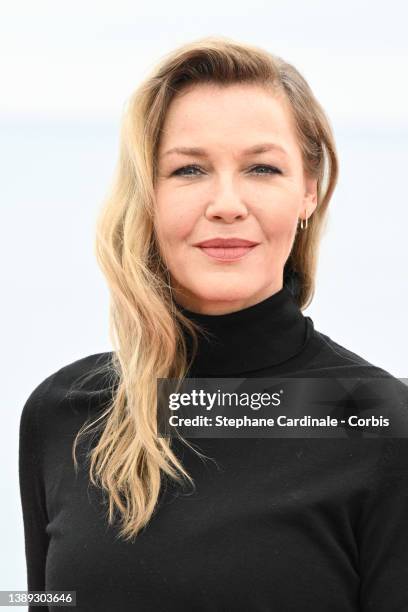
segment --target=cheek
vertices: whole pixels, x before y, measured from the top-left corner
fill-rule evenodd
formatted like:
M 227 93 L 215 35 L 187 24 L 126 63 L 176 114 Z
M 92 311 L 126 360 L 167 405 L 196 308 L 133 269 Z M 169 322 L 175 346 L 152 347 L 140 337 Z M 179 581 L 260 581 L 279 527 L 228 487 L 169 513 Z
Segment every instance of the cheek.
M 257 215 L 261 226 L 267 238 L 276 239 L 290 237 L 296 228 L 298 208 L 289 201 L 282 202 L 282 201 L 262 208 Z
M 180 201 L 180 198 L 171 198 L 171 196 L 167 196 L 162 198 L 158 198 L 156 202 L 155 228 L 160 240 L 164 243 L 170 244 L 174 247 L 181 241 L 186 240 L 191 234 L 197 221 L 199 215 L 193 206 L 188 206 L 185 201 Z
M 244 194 L 248 202 L 252 202 L 253 210 L 264 226 L 268 227 L 272 232 L 274 227 L 284 230 L 296 223 L 301 199 L 301 194 L 297 184 L 293 181 L 288 180 L 284 183 L 277 183 L 271 186 L 260 186 L 256 189 L 254 188 L 251 193 Z

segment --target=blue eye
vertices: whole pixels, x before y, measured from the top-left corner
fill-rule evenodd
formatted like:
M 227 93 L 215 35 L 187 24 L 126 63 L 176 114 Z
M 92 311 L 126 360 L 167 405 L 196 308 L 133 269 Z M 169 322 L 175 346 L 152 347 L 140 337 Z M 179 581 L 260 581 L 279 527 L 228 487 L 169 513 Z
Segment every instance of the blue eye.
M 190 165 L 189 166 L 185 166 L 178 169 L 173 172 L 172 175 L 178 176 L 179 175 L 190 176 L 194 176 L 194 174 L 187 174 L 187 175 L 182 172 L 184 170 L 199 170 L 198 166 Z
M 186 174 L 182 171 L 192 170 L 196 170 L 201 172 L 200 167 L 193 165 L 189 165 L 180 168 L 174 171 L 171 175 L 178 176 L 196 176 L 196 174 Z M 250 170 L 252 171 L 258 168 L 263 168 L 269 170 L 266 172 L 256 172 L 254 173 L 260 175 L 265 174 L 283 174 L 278 168 L 272 166 L 266 165 L 257 165 Z
M 256 172 L 256 174 L 269 174 L 271 174 L 269 173 L 276 174 L 282 174 L 282 172 L 277 168 L 272 166 L 266 165 L 259 165 L 255 166 L 251 169 L 253 170 L 257 168 L 267 168 L 265 169 L 272 171 L 270 172 L 260 172 L 262 173 Z

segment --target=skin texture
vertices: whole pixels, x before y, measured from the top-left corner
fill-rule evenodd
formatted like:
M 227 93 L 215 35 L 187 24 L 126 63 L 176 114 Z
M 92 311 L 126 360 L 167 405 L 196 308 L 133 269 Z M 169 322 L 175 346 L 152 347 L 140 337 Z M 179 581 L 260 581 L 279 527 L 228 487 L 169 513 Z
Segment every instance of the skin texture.
M 258 85 L 248 84 L 235 84 L 222 87 L 212 84 L 195 84 L 172 100 L 166 116 L 159 144 L 155 197 L 155 230 L 161 254 L 169 270 L 175 300 L 184 307 L 195 312 L 215 315 L 229 313 L 254 305 L 280 290 L 283 285 L 283 269 L 291 251 L 298 223 L 312 214 L 317 204 L 317 180 L 305 175 L 289 104 L 284 97 Z M 237 237 L 258 242 L 257 246 L 240 260 L 224 262 L 211 258 L 193 244 L 217 237 Z M 243 149 L 265 142 L 279 144 L 286 150 L 287 156 L 276 150 L 242 156 Z M 201 147 L 208 155 L 165 153 L 173 147 Z M 194 164 L 193 170 L 184 166 Z M 265 165 L 278 169 L 279 173 Z

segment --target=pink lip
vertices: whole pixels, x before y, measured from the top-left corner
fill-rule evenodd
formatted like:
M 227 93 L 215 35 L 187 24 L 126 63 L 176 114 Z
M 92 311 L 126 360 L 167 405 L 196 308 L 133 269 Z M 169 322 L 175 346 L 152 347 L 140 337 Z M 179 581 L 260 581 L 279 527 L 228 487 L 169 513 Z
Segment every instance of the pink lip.
M 202 252 L 203 252 L 210 257 L 222 261 L 234 261 L 242 258 L 255 248 L 257 245 L 255 244 L 251 246 L 222 247 L 205 247 L 199 246 Z
M 226 248 L 233 247 L 248 247 L 257 245 L 259 243 L 252 241 L 236 237 L 232 238 L 234 237 L 228 238 L 217 237 L 212 239 L 206 240 L 195 244 L 194 246 L 205 247 L 222 247 Z

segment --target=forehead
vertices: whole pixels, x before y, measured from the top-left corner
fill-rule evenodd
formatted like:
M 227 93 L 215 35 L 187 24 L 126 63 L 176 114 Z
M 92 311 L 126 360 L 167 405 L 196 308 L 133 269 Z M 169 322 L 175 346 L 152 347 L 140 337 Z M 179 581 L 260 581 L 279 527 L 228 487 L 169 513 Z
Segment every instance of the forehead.
M 282 145 L 286 149 L 296 146 L 294 123 L 289 103 L 285 96 L 260 85 L 250 84 L 236 84 L 221 86 L 214 84 L 195 84 L 174 97 L 169 106 L 161 132 L 160 141 L 160 153 L 172 147 L 193 146 L 224 146 L 242 149 L 258 142 L 272 141 Z

